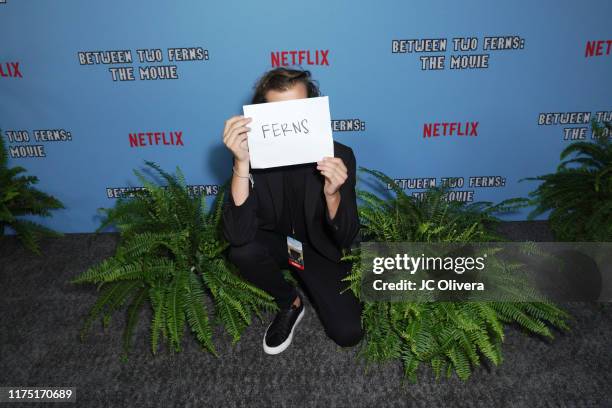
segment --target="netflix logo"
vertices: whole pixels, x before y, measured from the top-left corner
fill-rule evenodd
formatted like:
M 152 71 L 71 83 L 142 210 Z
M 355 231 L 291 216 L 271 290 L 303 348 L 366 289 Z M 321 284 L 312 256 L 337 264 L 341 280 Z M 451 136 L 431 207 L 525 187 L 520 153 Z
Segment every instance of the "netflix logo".
M 19 67 L 20 62 L 6 62 L 4 63 L 0 63 L 0 77 L 2 77 L 23 78 L 22 74 Z
M 329 66 L 329 49 L 325 50 L 301 50 L 279 51 L 271 51 L 271 65 L 274 67 L 296 65 L 310 65 Z
M 423 129 L 423 138 L 425 138 L 455 136 L 463 136 L 474 137 L 478 136 L 478 128 L 479 122 L 439 122 L 437 123 L 425 123 Z
M 164 145 L 171 146 L 184 146 L 183 139 L 182 141 L 183 131 L 171 131 L 169 132 L 151 132 L 129 133 L 129 139 L 130 147 L 140 147 Z
M 585 58 L 591 57 L 598 56 L 610 55 L 612 44 L 612 40 L 598 40 L 596 41 L 587 41 L 585 49 Z

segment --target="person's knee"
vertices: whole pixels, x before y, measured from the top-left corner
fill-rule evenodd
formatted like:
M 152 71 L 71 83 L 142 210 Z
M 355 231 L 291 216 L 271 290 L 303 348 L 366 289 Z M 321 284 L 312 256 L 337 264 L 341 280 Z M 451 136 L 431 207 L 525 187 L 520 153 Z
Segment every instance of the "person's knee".
M 331 328 L 327 332 L 328 336 L 337 344 L 342 347 L 351 347 L 357 345 L 362 339 L 365 333 L 362 327 L 359 318 L 358 320 L 351 322 L 346 321 Z

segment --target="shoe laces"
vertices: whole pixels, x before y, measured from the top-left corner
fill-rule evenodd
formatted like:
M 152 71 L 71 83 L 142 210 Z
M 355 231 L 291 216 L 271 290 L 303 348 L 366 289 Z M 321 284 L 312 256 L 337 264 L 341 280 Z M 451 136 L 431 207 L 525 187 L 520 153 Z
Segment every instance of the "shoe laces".
M 289 308 L 286 308 L 278 312 L 273 321 L 272 326 L 275 330 L 274 329 L 274 333 L 278 333 L 279 330 L 282 330 L 282 334 L 285 335 L 290 331 L 292 325 L 292 321 L 291 316 L 302 306 L 297 307 L 292 304 Z

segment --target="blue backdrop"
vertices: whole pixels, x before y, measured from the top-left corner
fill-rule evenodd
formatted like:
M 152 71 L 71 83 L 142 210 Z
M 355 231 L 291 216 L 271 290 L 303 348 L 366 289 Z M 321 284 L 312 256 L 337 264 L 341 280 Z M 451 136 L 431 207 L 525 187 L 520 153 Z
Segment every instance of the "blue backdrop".
M 54 212 L 53 218 L 31 218 L 63 232 L 92 232 L 99 224 L 96 208 L 113 206 L 122 189 L 140 185 L 131 169 L 145 169 L 144 160 L 153 160 L 171 173 L 178 164 L 195 190 L 213 197 L 230 174 L 231 156 L 222 143 L 223 122 L 249 102 L 257 77 L 277 64 L 298 66 L 310 70 L 329 99 L 335 139 L 354 148 L 358 165 L 381 170 L 399 182 L 410 194 L 424 191 L 425 182 L 443 183 L 444 178 L 458 178 L 455 199 L 496 201 L 528 194 L 537 184 L 517 180 L 555 170 L 560 152 L 574 138 L 591 139 L 588 120 L 610 118 L 612 106 L 609 81 L 612 64 L 611 2 L 607 0 L 581 2 L 564 0 L 496 2 L 481 0 L 461 1 L 397 1 L 358 3 L 345 1 L 267 2 L 139 1 L 0 1 L 0 129 L 10 153 L 9 165 L 21 165 L 40 178 L 38 188 L 59 198 L 68 208 Z M 506 218 L 525 219 L 526 211 Z M 358 188 L 369 188 L 361 179 Z

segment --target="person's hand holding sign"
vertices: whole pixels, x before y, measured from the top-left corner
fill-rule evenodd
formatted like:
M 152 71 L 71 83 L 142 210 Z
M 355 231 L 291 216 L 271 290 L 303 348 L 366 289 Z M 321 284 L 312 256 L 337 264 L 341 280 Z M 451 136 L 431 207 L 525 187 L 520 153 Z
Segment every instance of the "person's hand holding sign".
M 324 187 L 324 192 L 330 217 L 330 220 L 334 218 L 340 202 L 340 187 L 344 184 L 348 177 L 347 168 L 340 157 L 324 157 L 323 159 L 317 162 L 317 168 L 324 177 L 325 178 Z
M 247 132 L 252 129 L 246 125 L 253 119 L 248 117 L 246 118 L 241 115 L 236 115 L 227 120 L 226 119 L 223 135 L 223 140 L 225 145 L 233 154 L 236 160 L 238 167 L 246 167 L 248 172 L 249 154 L 247 140 Z
M 251 130 L 247 125 L 253 119 L 242 115 L 236 115 L 226 120 L 223 134 L 223 141 L 226 147 L 231 151 L 234 156 L 234 162 L 233 175 L 238 177 L 241 181 L 231 184 L 231 194 L 236 205 L 241 205 L 245 202 L 249 194 L 248 181 L 250 154 L 248 148 L 247 132 Z

